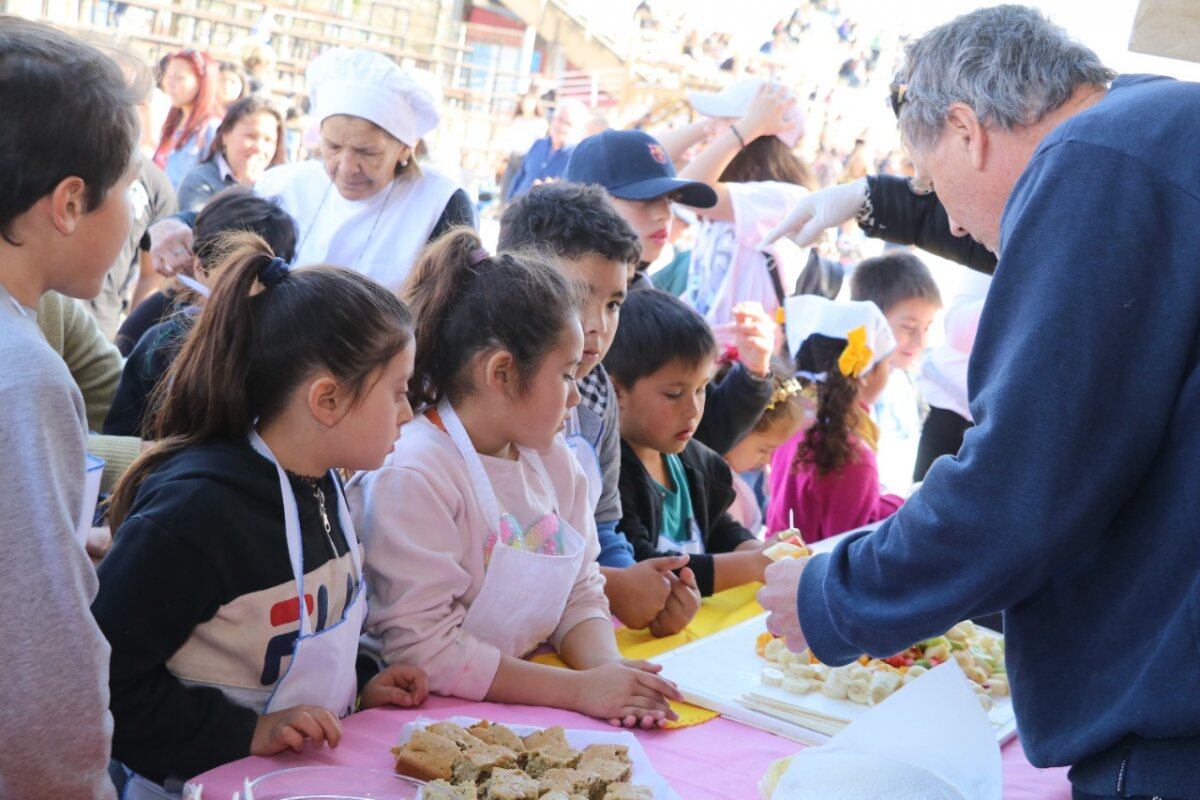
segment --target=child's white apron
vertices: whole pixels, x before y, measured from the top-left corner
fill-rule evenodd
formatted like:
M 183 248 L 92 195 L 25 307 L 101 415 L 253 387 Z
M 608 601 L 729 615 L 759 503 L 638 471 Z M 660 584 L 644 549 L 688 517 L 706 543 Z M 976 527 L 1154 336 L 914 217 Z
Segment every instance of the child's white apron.
M 502 511 L 482 462 L 458 416 L 449 403 L 443 402 L 437 410 L 445 428 L 464 460 L 476 499 L 489 523 L 490 534 L 497 538 L 488 563 L 482 588 L 473 601 L 462 623 L 464 631 L 514 657 L 523 657 L 547 640 L 559 624 L 583 562 L 584 542 L 582 535 L 558 514 L 557 504 L 551 511 L 557 519 L 561 551 L 555 554 L 544 554 L 510 546 L 498 538 Z M 520 455 L 529 462 L 546 488 L 553 494 L 553 487 L 540 456 L 532 450 L 519 448 Z

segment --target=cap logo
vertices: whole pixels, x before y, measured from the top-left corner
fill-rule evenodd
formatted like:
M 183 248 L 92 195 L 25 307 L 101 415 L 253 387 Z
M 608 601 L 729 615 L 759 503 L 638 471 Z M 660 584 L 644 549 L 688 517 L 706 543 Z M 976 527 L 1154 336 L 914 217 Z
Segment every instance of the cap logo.
M 654 160 L 661 164 L 667 164 L 668 160 L 667 156 L 661 145 L 655 143 L 647 145 L 649 153 Z

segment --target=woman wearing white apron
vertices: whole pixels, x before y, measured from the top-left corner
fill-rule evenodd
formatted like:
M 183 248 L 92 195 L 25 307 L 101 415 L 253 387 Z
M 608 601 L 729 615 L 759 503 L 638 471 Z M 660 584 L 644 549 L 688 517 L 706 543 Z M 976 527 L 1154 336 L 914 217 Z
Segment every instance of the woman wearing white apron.
M 308 94 L 320 132 L 320 158 L 270 168 L 254 187 L 263 197 L 275 197 L 296 222 L 298 233 L 296 264 L 332 263 L 357 270 L 396 291 L 426 243 L 456 225 L 474 225 L 475 217 L 471 200 L 455 182 L 427 166 L 418 167 L 413 150 L 438 125 L 437 82 L 416 77 L 379 53 L 336 48 L 314 59 L 307 70 Z M 174 217 L 151 230 L 152 254 L 163 272 L 188 271 L 191 229 Z
M 291 271 L 255 237 L 237 240 L 187 341 L 167 377 L 158 420 L 161 441 L 129 469 L 113 496 L 114 547 L 98 568 L 100 588 L 92 610 L 111 647 L 111 706 L 114 722 L 113 757 L 125 765 L 124 799 L 176 797 L 184 780 L 235 759 L 325 744 L 336 746 L 341 736 L 338 718 L 353 711 L 359 691 L 355 663 L 367 603 L 361 551 L 335 468 L 368 469 L 379 465 L 398 426 L 412 417 L 403 393 L 412 364 L 412 319 L 406 307 L 386 289 L 347 269 L 323 267 Z M 363 706 L 424 699 L 423 675 L 399 664 L 366 685 Z
M 578 396 L 574 378 L 584 347 L 578 309 L 567 280 L 551 265 L 529 255 L 489 257 L 473 233 L 461 230 L 436 243 L 420 260 L 404 292 L 418 318 L 416 362 L 410 399 L 425 412 L 406 428 L 381 469 L 356 477 L 348 489 L 366 545 L 366 573 L 373 589 L 368 625 L 385 662 L 407 661 L 427 670 L 432 692 L 478 700 L 555 706 L 629 724 L 653 725 L 671 717 L 666 699 L 679 693 L 649 665 L 621 661 L 596 560 L 599 549 L 588 482 L 559 433 Z M 576 672 L 528 662 L 522 659 L 547 641 Z

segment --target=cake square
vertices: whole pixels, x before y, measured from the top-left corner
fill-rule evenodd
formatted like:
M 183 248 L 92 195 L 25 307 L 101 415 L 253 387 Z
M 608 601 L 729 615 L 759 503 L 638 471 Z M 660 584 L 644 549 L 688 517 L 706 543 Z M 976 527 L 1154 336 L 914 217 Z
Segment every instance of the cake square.
M 457 724 L 447 721 L 442 721 L 427 726 L 425 730 L 453 741 L 462 751 L 485 743 Z
M 483 720 L 469 728 L 466 732 L 485 743 L 506 747 L 516 753 L 524 752 L 526 748 L 521 738 L 508 727 Z
M 584 755 L 578 763 L 578 769 L 594 773 L 605 787 L 611 784 L 625 782 L 629 780 L 632 774 L 632 767 L 630 763 L 620 761 L 596 755 L 589 756 Z
M 648 787 L 636 785 L 629 783 L 614 783 L 609 786 L 602 800 L 654 800 L 653 790 Z
M 577 795 L 589 798 L 597 797 L 602 793 L 603 788 L 597 775 L 593 773 L 577 769 L 567 768 L 553 768 L 545 771 L 540 777 L 539 786 L 541 792 L 561 791 L 571 795 Z
M 483 787 L 483 800 L 537 800 L 539 792 L 537 781 L 519 771 L 503 768 L 495 768 Z
M 517 755 L 507 748 L 495 745 L 481 744 L 467 749 L 454 762 L 452 768 L 453 779 L 456 784 L 466 782 L 479 784 L 486 780 L 496 768 L 517 768 Z
M 584 758 L 600 758 L 617 761 L 624 763 L 631 763 L 628 753 L 629 748 L 625 745 L 613 744 L 593 744 L 586 747 L 583 751 Z
M 550 746 L 543 749 L 529 750 L 524 754 L 523 761 L 524 770 L 532 777 L 539 779 L 549 770 L 556 769 L 566 769 L 576 767 L 579 763 L 582 753 L 569 747 L 554 747 Z
M 477 793 L 475 784 L 463 784 L 455 785 L 440 779 L 426 784 L 421 795 L 423 800 L 477 800 Z
M 523 738 L 523 742 L 527 750 L 535 750 L 547 748 L 566 749 L 571 747 L 565 736 L 565 731 L 560 725 L 535 732 Z
M 418 729 L 414 731 L 409 741 L 402 746 L 391 750 L 395 756 L 395 772 L 424 781 L 432 781 L 438 779 L 449 780 L 452 776 L 454 763 L 460 754 L 458 747 L 453 741 L 437 734 Z

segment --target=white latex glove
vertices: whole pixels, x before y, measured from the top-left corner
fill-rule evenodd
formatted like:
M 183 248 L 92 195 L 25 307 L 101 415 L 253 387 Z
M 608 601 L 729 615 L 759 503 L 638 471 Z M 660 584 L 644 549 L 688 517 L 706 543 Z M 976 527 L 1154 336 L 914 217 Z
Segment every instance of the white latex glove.
M 863 177 L 851 183 L 832 186 L 805 196 L 779 224 L 763 238 L 757 249 L 765 249 L 779 239 L 786 236 L 801 247 L 811 246 L 826 229 L 837 226 L 856 217 L 868 192 L 867 179 Z
M 784 639 L 789 650 L 796 652 L 804 650 L 807 644 L 798 616 L 797 596 L 800 579 L 810 557 L 783 559 L 767 567 L 764 574 L 765 586 L 756 593 L 758 602 L 769 614 L 766 623 L 767 630 L 774 635 Z
M 193 242 L 193 230 L 175 218 L 166 218 L 153 224 L 148 230 L 151 245 L 150 253 L 154 270 L 166 277 L 171 277 L 178 273 L 190 274 L 193 258 L 191 247 Z

